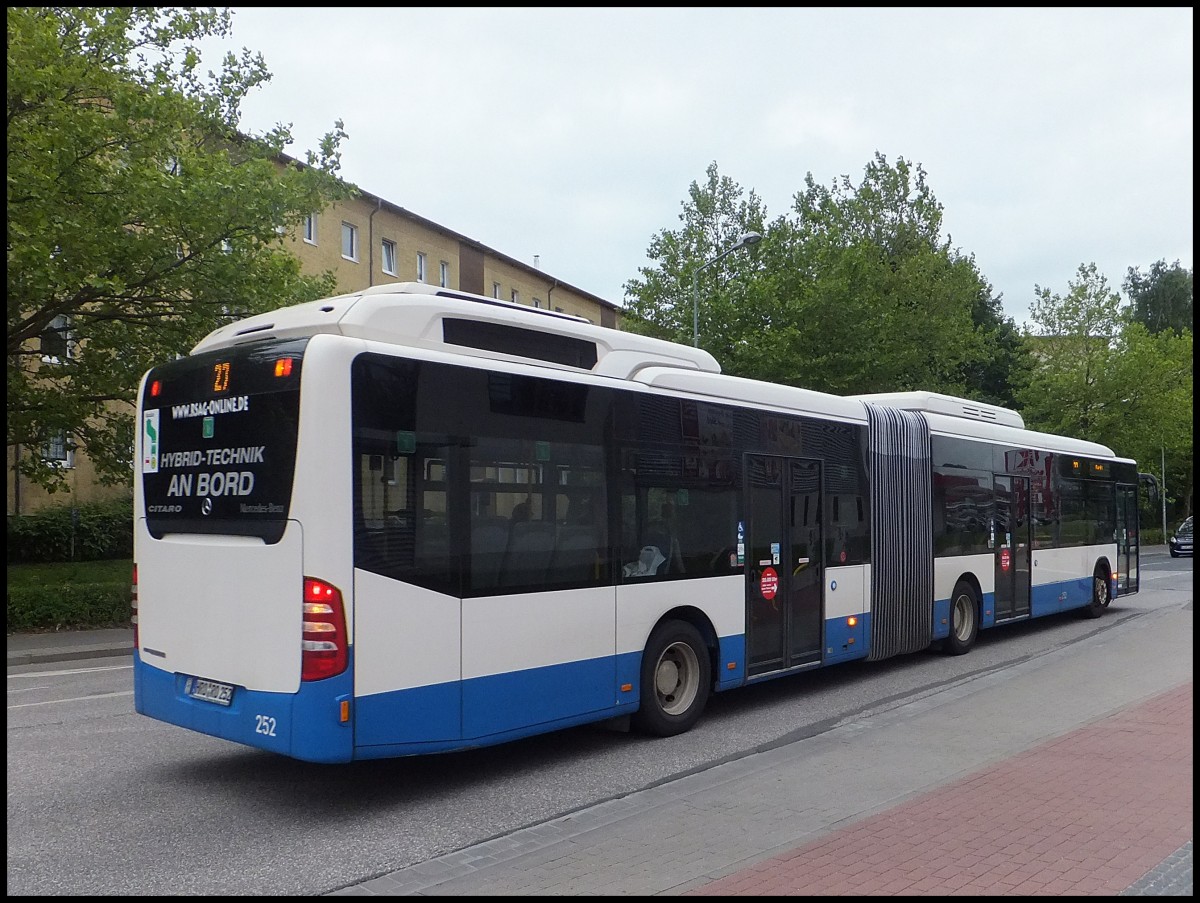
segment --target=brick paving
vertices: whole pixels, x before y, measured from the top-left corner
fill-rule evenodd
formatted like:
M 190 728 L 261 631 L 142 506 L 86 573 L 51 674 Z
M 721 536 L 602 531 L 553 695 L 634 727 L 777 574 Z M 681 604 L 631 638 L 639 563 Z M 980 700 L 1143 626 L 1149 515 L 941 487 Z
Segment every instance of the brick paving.
M 1191 894 L 1193 684 L 1188 684 L 1050 741 L 886 811 L 865 818 L 821 838 L 688 891 L 687 895 L 1110 895 Z

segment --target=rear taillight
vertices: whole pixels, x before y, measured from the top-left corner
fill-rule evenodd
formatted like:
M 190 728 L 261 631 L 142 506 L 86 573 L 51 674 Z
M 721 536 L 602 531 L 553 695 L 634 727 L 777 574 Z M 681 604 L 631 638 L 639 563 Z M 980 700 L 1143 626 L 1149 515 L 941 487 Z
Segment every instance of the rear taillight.
M 322 580 L 306 577 L 304 581 L 302 657 L 302 680 L 317 680 L 341 674 L 347 668 L 347 634 L 342 595 L 340 590 Z
M 133 647 L 136 651 L 139 645 L 138 640 L 138 583 L 137 566 L 134 562 L 132 570 L 131 601 L 131 620 L 133 627 Z

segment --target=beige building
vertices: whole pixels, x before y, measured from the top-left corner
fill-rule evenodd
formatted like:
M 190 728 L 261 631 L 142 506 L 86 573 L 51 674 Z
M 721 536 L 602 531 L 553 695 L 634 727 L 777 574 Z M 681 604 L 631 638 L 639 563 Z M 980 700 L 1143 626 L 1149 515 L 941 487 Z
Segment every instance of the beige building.
M 288 239 L 291 250 L 299 257 L 306 272 L 315 273 L 331 270 L 336 274 L 339 292 L 348 292 L 390 282 L 417 281 L 510 302 L 577 315 L 599 325 L 617 328 L 619 306 L 541 271 L 535 261 L 524 263 L 371 194 L 363 193 L 358 198 L 342 202 L 308 218 L 296 235 Z
M 540 270 L 536 259 L 527 264 L 364 191 L 359 196 L 331 206 L 307 218 L 297 233 L 283 240 L 300 260 L 304 271 L 313 274 L 331 271 L 336 275 L 339 294 L 389 282 L 418 281 L 501 300 L 580 316 L 595 324 L 619 329 L 619 306 Z M 8 514 L 28 514 L 48 504 L 84 504 L 127 494 L 129 487 L 106 487 L 98 483 L 85 449 L 71 449 L 65 444 L 36 452 L 54 458 L 66 473 L 66 490 L 51 494 L 13 472 L 16 455 L 31 454 L 32 449 L 8 448 Z

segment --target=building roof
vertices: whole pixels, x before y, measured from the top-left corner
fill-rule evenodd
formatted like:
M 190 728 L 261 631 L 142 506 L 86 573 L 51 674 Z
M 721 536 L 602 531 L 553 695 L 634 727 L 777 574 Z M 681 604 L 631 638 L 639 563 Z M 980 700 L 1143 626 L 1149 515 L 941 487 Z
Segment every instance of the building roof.
M 384 209 L 408 219 L 424 228 L 437 232 L 475 249 L 490 257 L 545 280 L 553 282 L 555 287 L 562 287 L 601 306 L 619 312 L 624 311 L 620 305 L 578 287 L 531 265 L 488 246 L 479 241 L 419 215 L 382 197 L 362 189 L 354 183 L 347 183 L 353 186 L 361 198 L 375 202 L 380 209 Z M 286 154 L 279 155 L 289 164 L 304 166 L 308 165 Z

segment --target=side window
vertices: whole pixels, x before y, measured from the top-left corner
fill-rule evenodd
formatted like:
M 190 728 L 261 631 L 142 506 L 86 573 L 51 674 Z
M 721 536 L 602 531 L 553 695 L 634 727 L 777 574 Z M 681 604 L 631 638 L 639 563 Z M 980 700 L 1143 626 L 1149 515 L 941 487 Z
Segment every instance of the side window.
M 1055 545 L 1061 547 L 1083 546 L 1090 542 L 1091 532 L 1082 482 L 1074 479 L 1062 479 L 1060 486 L 1060 505 L 1061 519 Z
M 642 454 L 634 449 L 625 449 L 622 455 L 622 483 L 620 487 L 620 521 L 622 525 L 619 567 L 622 582 L 738 573 L 737 552 L 738 487 L 723 474 L 738 474 L 732 459 L 724 462 L 727 466 L 703 479 L 661 480 L 648 473 L 643 477 L 638 476 Z
M 363 356 L 352 367 L 352 397 L 354 480 L 354 566 L 451 595 L 459 594 L 459 580 L 450 529 L 450 488 L 458 448 L 444 437 L 415 431 L 416 393 L 426 375 L 417 362 Z
M 57 467 L 74 468 L 74 454 L 69 437 L 65 431 L 57 431 L 41 450 L 42 457 L 48 462 Z
M 64 315 L 58 315 L 52 319 L 40 336 L 40 349 L 43 362 L 52 363 L 57 363 L 68 360 L 71 356 L 70 323 L 70 318 Z
M 1090 543 L 1095 544 L 1105 544 L 1115 540 L 1115 484 L 1104 481 L 1089 481 L 1085 483 L 1086 503 L 1090 533 Z
M 613 394 L 610 390 L 544 378 L 362 354 L 352 366 L 352 409 L 354 468 L 354 566 L 454 596 L 480 596 L 611 584 L 604 436 Z M 446 385 L 454 385 L 456 404 L 446 405 Z
M 1060 497 L 1061 493 L 1060 480 L 1054 475 L 1053 456 L 1049 455 L 1045 471 L 1034 480 L 1031 490 L 1031 512 L 1033 531 L 1034 549 L 1047 549 L 1056 547 L 1060 521 Z
M 990 473 L 976 473 L 957 468 L 937 468 L 933 475 L 933 530 L 935 555 L 957 555 L 987 552 L 993 502 L 992 477 Z
M 467 593 L 472 595 L 602 584 L 609 582 L 606 491 L 604 480 L 604 455 L 601 446 L 576 443 L 479 437 L 470 448 L 470 537 Z
M 357 227 L 351 224 L 342 222 L 342 257 L 347 260 L 358 261 L 358 231 Z
M 618 580 L 624 583 L 742 573 L 737 557 L 738 523 L 741 489 L 741 435 L 749 435 L 738 420 L 738 413 L 719 404 L 684 402 L 674 398 L 625 393 L 619 395 L 616 419 L 620 531 L 614 539 Z

